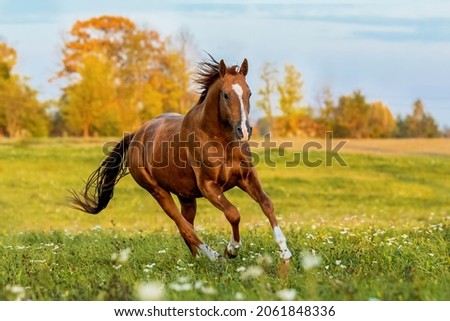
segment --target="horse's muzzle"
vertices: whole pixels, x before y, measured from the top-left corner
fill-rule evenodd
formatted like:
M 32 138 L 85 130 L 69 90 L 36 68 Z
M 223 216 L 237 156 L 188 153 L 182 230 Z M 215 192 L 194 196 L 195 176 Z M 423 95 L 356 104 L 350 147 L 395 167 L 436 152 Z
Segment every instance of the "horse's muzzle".
M 249 140 L 252 134 L 252 127 L 248 125 L 250 124 L 247 121 L 245 128 L 241 128 L 243 127 L 239 125 L 235 127 L 235 135 L 239 141 L 243 139 L 246 140 Z

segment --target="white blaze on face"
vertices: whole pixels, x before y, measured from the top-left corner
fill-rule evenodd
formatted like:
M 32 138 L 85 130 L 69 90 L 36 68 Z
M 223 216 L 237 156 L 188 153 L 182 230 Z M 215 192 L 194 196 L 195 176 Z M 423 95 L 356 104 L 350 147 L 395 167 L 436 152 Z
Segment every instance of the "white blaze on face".
M 238 97 L 240 104 L 241 118 L 241 122 L 240 126 L 242 130 L 243 134 L 243 140 L 249 140 L 249 129 L 247 126 L 247 115 L 244 107 L 243 98 L 243 91 L 242 87 L 238 84 L 234 84 L 233 83 L 232 88 L 234 90 Z

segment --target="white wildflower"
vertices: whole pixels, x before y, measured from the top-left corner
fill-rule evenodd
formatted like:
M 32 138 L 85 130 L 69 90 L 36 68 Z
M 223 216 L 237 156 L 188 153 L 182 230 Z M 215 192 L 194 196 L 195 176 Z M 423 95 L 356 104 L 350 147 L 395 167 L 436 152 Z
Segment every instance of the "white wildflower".
M 157 264 L 155 263 L 150 263 L 152 264 L 147 264 L 144 269 L 143 271 L 146 273 L 147 273 Z
M 118 259 L 118 262 L 123 263 L 127 262 L 129 258 L 131 251 L 130 247 L 120 251 Z
M 305 270 L 309 270 L 316 267 L 320 266 L 322 262 L 322 258 L 314 253 L 308 252 L 307 253 L 306 251 L 302 253 L 302 265 Z
M 41 260 L 37 260 L 36 258 L 36 260 L 32 259 L 31 261 L 30 259 L 30 263 L 44 263 L 47 261 L 45 259 Z
M 250 266 L 249 268 L 242 272 L 241 277 L 242 280 L 245 280 L 259 277 L 260 276 L 263 274 L 263 270 L 261 267 L 257 266 Z
M 113 268 L 117 270 L 118 270 L 123 266 L 120 264 L 118 265 L 113 265 Z
M 235 299 L 238 300 L 243 300 L 245 299 L 245 295 L 244 297 L 243 293 L 239 292 L 236 292 L 235 295 Z
M 273 261 L 272 257 L 268 254 L 264 254 L 264 255 L 259 256 L 257 260 L 257 263 L 261 265 L 270 265 L 274 262 Z
M 188 291 L 192 290 L 193 288 L 192 284 L 188 283 L 182 283 L 184 284 L 176 283 L 171 283 L 168 287 L 177 292 L 181 292 Z
M 202 293 L 208 295 L 217 295 L 217 293 L 218 293 L 216 289 L 212 287 L 202 287 L 201 290 Z
M 194 288 L 198 290 L 203 288 L 203 282 L 200 280 L 196 281 L 194 284 Z
M 147 283 L 141 283 L 136 286 L 136 295 L 139 300 L 146 301 L 161 300 L 164 298 L 165 294 L 164 288 L 163 284 L 162 284 L 158 282 L 149 282 Z
M 239 272 L 240 273 L 245 271 L 247 269 L 245 267 L 241 266 L 242 267 L 238 267 L 236 270 L 236 272 Z
M 7 285 L 5 288 L 6 290 L 12 294 L 14 298 L 13 299 L 17 301 L 20 301 L 24 299 L 26 295 L 25 290 L 24 288 L 18 285 Z
M 341 260 L 336 260 L 335 263 L 337 266 L 341 265 Z
M 164 249 L 159 251 L 158 250 L 158 254 L 162 254 L 166 253 L 166 250 Z
M 284 289 L 279 291 L 275 294 L 282 300 L 287 301 L 291 301 L 295 299 L 297 294 L 297 291 L 294 289 Z

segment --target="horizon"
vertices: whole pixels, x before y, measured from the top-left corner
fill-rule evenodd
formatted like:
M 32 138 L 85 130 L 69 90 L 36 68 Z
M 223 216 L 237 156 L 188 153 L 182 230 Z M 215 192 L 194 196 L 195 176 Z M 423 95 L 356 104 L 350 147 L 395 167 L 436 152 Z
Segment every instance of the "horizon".
M 361 90 L 369 102 L 381 100 L 389 107 L 394 116 L 410 114 L 415 100 L 421 99 L 428 113 L 434 117 L 441 128 L 450 125 L 450 96 L 448 88 L 450 45 L 450 5 L 441 0 L 430 1 L 425 5 L 415 1 L 378 2 L 372 1 L 283 1 L 279 4 L 268 1 L 250 1 L 246 3 L 217 1 L 211 3 L 203 1 L 147 3 L 137 0 L 131 0 L 124 3 L 118 0 L 109 1 L 108 4 L 83 1 L 75 3 L 61 3 L 49 0 L 36 3 L 23 0 L 0 2 L 0 9 L 3 13 L 0 19 L 0 40 L 17 50 L 18 61 L 14 71 L 30 78 L 29 84 L 39 91 L 41 99 L 57 99 L 60 95 L 61 82 L 47 82 L 61 67 L 63 40 L 76 20 L 83 20 L 102 15 L 119 15 L 129 18 L 138 25 L 157 30 L 163 37 L 173 36 L 180 30 L 185 29 L 191 33 L 199 50 L 209 51 L 216 59 L 224 59 L 227 64 L 239 64 L 245 57 L 249 59 L 250 69 L 248 82 L 255 93 L 260 86 L 259 75 L 264 62 L 272 62 L 279 68 L 279 78 L 285 63 L 293 64 L 302 74 L 304 83 L 305 105 L 316 105 L 316 97 L 324 87 L 330 87 L 336 100 L 339 96 L 351 94 L 355 90 Z M 258 114 L 253 97 L 253 117 Z M 204 54 L 195 59 L 206 58 Z

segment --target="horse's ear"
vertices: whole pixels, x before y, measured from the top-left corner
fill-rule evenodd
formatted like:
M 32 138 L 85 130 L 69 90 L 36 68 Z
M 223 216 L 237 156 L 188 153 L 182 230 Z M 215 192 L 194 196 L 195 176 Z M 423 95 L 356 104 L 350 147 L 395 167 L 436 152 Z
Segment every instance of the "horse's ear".
M 221 77 L 224 77 L 226 73 L 227 68 L 223 60 L 224 59 L 222 59 L 219 64 L 219 70 Z
M 246 76 L 248 72 L 248 62 L 246 58 L 245 58 L 241 65 L 240 70 L 239 72 L 243 75 Z

